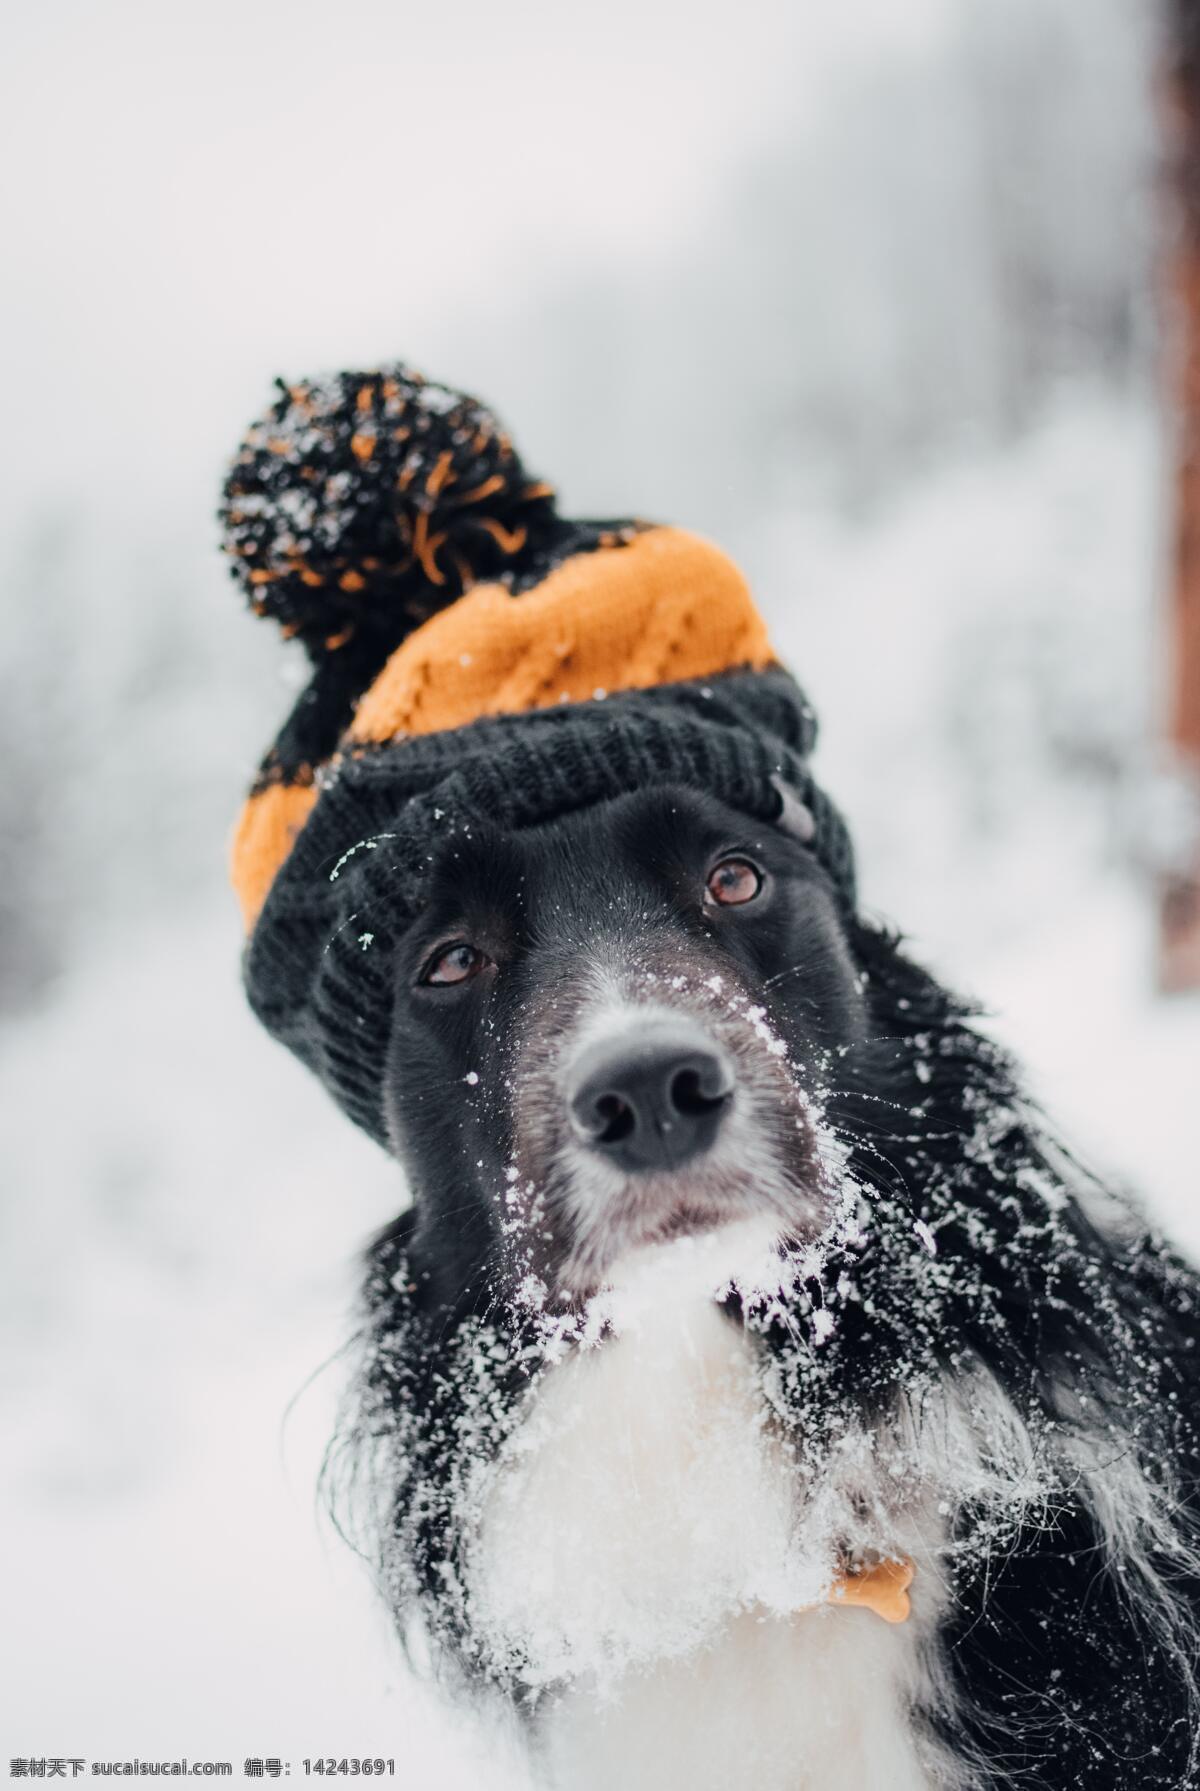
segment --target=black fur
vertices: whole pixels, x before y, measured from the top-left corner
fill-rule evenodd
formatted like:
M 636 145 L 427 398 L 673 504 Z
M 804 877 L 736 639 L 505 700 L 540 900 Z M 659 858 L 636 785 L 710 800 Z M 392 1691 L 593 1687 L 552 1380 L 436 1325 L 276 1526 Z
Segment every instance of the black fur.
M 598 960 L 661 1001 L 672 977 L 718 977 L 761 1003 L 796 1075 L 821 1103 L 861 1193 L 865 1241 L 849 1241 L 796 1293 L 793 1313 L 729 1312 L 759 1332 L 778 1360 L 778 1408 L 794 1425 L 803 1473 L 818 1475 L 845 1413 L 877 1415 L 906 1403 L 917 1415 L 937 1388 L 985 1371 L 1002 1389 L 1049 1460 L 1076 1436 L 1112 1449 L 1114 1475 L 1132 1451 L 1159 1492 L 1166 1524 L 1114 1559 L 1082 1484 L 1059 1472 L 1052 1497 L 1035 1513 L 1015 1507 L 1011 1525 L 969 1505 L 954 1514 L 952 1616 L 942 1637 L 954 1699 L 925 1715 L 951 1749 L 976 1763 L 978 1785 L 1137 1791 L 1198 1784 L 1193 1676 L 1200 1625 L 1200 1586 L 1193 1568 L 1199 1518 L 1200 1279 L 1132 1216 L 1093 1223 L 1087 1181 L 1023 1096 L 1009 1058 L 972 1026 L 970 1012 L 906 957 L 896 937 L 852 914 L 810 854 L 778 830 L 690 792 L 658 789 L 566 815 L 546 826 L 461 840 L 441 852 L 429 908 L 398 943 L 386 1103 L 389 1134 L 410 1175 L 415 1204 L 370 1248 L 366 1358 L 342 1457 L 383 1499 L 375 1543 L 402 1626 L 416 1614 L 472 1679 L 491 1672 L 463 1594 L 456 1505 L 471 1458 L 499 1447 L 521 1395 L 541 1367 L 536 1316 L 512 1301 L 515 1285 L 532 1267 L 550 1281 L 571 1245 L 548 1161 L 523 1134 L 525 1084 L 543 1074 L 583 1003 L 591 963 Z M 745 851 L 767 873 L 762 899 L 716 914 L 700 901 L 709 865 L 729 850 Z M 531 1245 L 505 1204 L 511 1166 L 548 1182 L 548 1237 Z M 491 965 L 459 988 L 430 988 L 419 980 L 433 953 L 454 938 L 480 946 Z M 836 1322 L 819 1345 L 808 1321 L 823 1306 Z M 519 1703 L 525 1693 L 517 1674 L 504 1687 Z

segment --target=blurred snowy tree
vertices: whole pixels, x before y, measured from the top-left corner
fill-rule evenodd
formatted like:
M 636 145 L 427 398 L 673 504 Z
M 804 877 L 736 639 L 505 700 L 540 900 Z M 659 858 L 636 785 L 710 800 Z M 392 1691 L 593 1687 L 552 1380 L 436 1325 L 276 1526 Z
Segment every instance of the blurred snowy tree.
M 1160 868 L 1162 891 L 1161 976 L 1166 989 L 1200 988 L 1200 0 L 1172 0 L 1165 107 L 1173 181 L 1175 237 L 1172 264 L 1172 359 L 1177 447 L 1174 574 L 1170 618 L 1167 731 L 1173 756 L 1168 771 L 1172 790 L 1169 835 L 1163 839 Z
M 0 955 L 0 1011 L 21 1007 L 40 992 L 66 961 L 70 865 L 63 847 L 62 797 L 73 779 L 72 748 L 78 722 L 71 705 L 71 670 L 76 657 L 71 625 L 78 571 L 78 537 L 71 514 L 50 510 L 29 521 L 10 547 L 8 567 L 0 587 L 0 622 L 6 647 L 0 658 Z
M 862 510 L 931 467 L 1024 431 L 1065 382 L 1097 378 L 1121 387 L 1149 377 L 1153 364 L 1156 141 L 1150 100 L 1155 42 L 1152 10 L 1134 0 L 961 0 L 944 35 L 899 54 L 851 60 L 817 106 L 764 121 L 758 142 L 732 166 L 700 227 L 665 224 L 661 257 L 634 269 L 587 269 L 537 307 L 525 354 L 513 368 L 510 335 L 470 350 L 471 378 L 519 396 L 542 464 L 565 470 L 564 484 L 588 492 L 601 512 L 637 506 L 690 521 L 719 535 L 746 534 L 763 510 L 805 492 Z

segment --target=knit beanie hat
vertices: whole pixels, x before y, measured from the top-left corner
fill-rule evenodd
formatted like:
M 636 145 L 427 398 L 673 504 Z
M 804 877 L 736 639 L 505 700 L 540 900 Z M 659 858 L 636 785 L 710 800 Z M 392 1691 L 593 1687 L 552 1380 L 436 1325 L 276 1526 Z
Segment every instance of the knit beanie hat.
M 288 385 L 244 439 L 224 488 L 221 519 L 232 571 L 254 609 L 306 646 L 312 675 L 261 766 L 234 832 L 231 873 L 247 929 L 243 979 L 262 1023 L 314 1070 L 352 1119 L 386 1146 L 381 1095 L 392 1008 L 389 945 L 420 912 L 440 842 L 481 822 L 517 829 L 657 782 L 706 790 L 760 821 L 775 821 L 789 805 L 844 903 L 854 905 L 852 853 L 843 823 L 808 771 L 817 723 L 798 686 L 776 661 L 743 576 L 719 549 L 689 532 L 638 521 L 577 522 L 558 515 L 553 487 L 529 476 L 496 418 L 477 401 L 399 365 Z

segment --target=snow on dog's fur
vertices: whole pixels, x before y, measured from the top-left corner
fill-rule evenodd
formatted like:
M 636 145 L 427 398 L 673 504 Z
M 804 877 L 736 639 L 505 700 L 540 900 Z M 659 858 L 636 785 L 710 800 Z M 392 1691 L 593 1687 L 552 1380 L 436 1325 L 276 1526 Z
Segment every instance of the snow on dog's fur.
M 416 1200 L 371 1249 L 364 1363 L 338 1456 L 352 1514 L 406 1633 L 419 1626 L 465 1685 L 509 1697 L 527 1718 L 533 1755 L 556 1784 L 803 1787 L 1178 1787 L 1196 1782 L 1198 1278 L 1116 1202 L 1101 1203 L 1022 1097 L 1008 1061 L 886 933 L 845 912 L 808 854 L 787 837 L 692 793 L 652 790 L 516 835 L 456 840 L 438 864 L 434 903 L 399 953 L 388 1118 Z M 580 1064 L 597 1041 L 646 1038 L 671 1023 L 706 1041 L 731 1079 L 714 1138 L 687 1160 L 629 1168 L 570 1124 Z M 901 1558 L 916 1568 L 908 1623 L 826 1602 L 840 1569 Z M 705 897 L 715 868 L 732 861 L 755 869 L 755 896 L 726 907 Z

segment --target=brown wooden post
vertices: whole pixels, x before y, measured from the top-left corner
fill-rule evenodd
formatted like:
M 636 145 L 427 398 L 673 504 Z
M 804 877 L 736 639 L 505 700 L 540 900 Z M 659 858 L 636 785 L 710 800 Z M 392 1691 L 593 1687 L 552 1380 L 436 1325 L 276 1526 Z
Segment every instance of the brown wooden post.
M 1171 604 L 1169 620 L 1167 729 L 1173 816 L 1160 873 L 1160 984 L 1165 990 L 1200 989 L 1200 0 L 1169 0 L 1166 126 L 1173 207 L 1168 328 L 1168 349 L 1176 438 L 1176 472 Z

